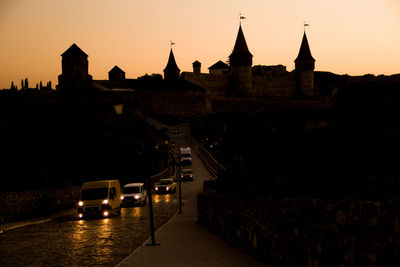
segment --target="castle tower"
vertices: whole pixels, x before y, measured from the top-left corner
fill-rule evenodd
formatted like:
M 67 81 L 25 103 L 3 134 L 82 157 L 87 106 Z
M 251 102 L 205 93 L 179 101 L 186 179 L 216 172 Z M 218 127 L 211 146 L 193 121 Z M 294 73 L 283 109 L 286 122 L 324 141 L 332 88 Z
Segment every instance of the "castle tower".
M 62 91 L 67 88 L 69 92 L 86 90 L 91 86 L 92 76 L 88 74 L 88 54 L 84 53 L 75 43 L 62 54 L 62 74 L 58 76 L 58 80 L 59 84 L 58 88 Z
M 171 47 L 170 53 L 167 65 L 163 71 L 164 71 L 164 79 L 167 80 L 172 80 L 177 79 L 179 78 L 180 70 L 177 65 L 175 60 L 173 52 Z
M 249 96 L 253 95 L 252 90 L 252 68 L 251 70 L 253 56 L 248 49 L 246 41 L 240 23 L 239 29 L 234 48 L 229 58 L 232 73 L 233 77 L 232 92 L 234 95 L 241 96 Z
M 125 80 L 125 72 L 118 67 L 119 66 L 114 66 L 108 73 L 109 81 L 116 82 L 121 82 Z
M 299 53 L 295 61 L 295 65 L 296 81 L 297 91 L 300 96 L 307 96 L 309 97 L 317 95 L 314 89 L 314 77 L 315 59 L 312 57 L 307 38 L 305 31 L 304 33 Z
M 200 62 L 196 60 L 196 61 L 192 63 L 193 67 L 193 73 L 198 74 L 202 73 L 201 72 L 201 64 Z

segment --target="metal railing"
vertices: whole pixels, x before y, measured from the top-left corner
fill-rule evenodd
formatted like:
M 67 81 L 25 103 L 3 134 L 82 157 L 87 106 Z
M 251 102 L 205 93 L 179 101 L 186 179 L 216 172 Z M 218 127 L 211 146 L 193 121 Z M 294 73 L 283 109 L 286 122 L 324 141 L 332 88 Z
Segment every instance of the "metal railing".
M 217 178 L 219 173 L 222 172 L 223 172 L 227 169 L 219 163 L 204 147 L 200 146 L 199 145 L 198 150 L 200 159 L 202 160 L 205 166 L 211 174 L 215 179 Z

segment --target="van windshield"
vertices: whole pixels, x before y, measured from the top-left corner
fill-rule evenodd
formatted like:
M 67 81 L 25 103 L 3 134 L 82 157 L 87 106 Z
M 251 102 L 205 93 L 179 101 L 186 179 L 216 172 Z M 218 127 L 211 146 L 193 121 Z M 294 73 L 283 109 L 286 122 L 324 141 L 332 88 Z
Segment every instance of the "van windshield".
M 136 187 L 135 186 L 131 187 L 124 187 L 122 190 L 123 194 L 127 194 L 140 193 L 140 187 Z
M 108 188 L 93 188 L 89 189 L 86 189 L 82 190 L 81 195 L 81 199 L 84 200 L 89 200 L 106 199 L 108 196 Z
M 191 154 L 185 153 L 183 154 L 181 154 L 182 159 L 183 158 L 186 158 L 191 157 Z

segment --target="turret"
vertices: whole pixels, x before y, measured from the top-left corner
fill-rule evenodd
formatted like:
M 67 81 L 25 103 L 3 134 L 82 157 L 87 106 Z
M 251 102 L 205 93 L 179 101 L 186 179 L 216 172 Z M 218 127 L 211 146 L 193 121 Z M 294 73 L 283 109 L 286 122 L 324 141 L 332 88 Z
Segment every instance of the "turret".
M 312 57 L 307 38 L 306 33 L 304 32 L 302 41 L 298 56 L 295 60 L 296 83 L 297 87 L 297 91 L 300 96 L 307 96 L 309 97 L 317 95 L 314 89 L 314 77 L 315 59 Z
M 196 61 L 192 63 L 193 67 L 193 73 L 198 74 L 202 73 L 201 72 L 201 64 L 200 62 L 196 60 Z
M 252 90 L 252 73 L 251 69 L 253 56 L 248 49 L 246 41 L 240 23 L 239 29 L 233 51 L 229 57 L 230 65 L 233 77 L 233 88 L 231 88 L 233 94 L 239 96 L 249 96 L 253 95 Z
M 117 66 L 115 66 L 108 72 L 109 80 L 109 81 L 116 82 L 120 82 L 125 80 L 125 72 Z
M 75 43 L 62 54 L 62 74 L 58 78 L 59 84 L 59 88 L 62 92 L 66 88 L 68 88 L 69 92 L 86 90 L 91 86 L 92 76 L 88 74 L 88 54 L 84 53 Z
M 177 65 L 175 60 L 173 52 L 171 47 L 169 58 L 168 61 L 168 62 L 164 70 L 164 79 L 167 80 L 172 80 L 177 79 L 179 78 L 180 70 Z

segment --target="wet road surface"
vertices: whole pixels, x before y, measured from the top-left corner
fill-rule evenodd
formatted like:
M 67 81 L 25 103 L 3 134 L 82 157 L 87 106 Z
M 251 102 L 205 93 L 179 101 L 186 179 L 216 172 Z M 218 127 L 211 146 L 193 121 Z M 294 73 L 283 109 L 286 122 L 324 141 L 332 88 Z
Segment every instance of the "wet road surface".
M 10 230 L 0 234 L 0 266 L 115 266 L 149 238 L 150 234 L 148 200 L 145 206 L 123 207 L 121 215 L 105 219 L 80 220 L 73 216 L 43 223 Z M 153 194 L 154 229 L 157 229 L 169 220 L 178 210 L 178 193 L 162 195 Z M 184 201 L 202 190 L 203 181 L 210 179 L 210 175 L 196 154 L 192 152 L 193 162 L 194 181 L 182 182 L 183 214 L 185 210 Z M 176 137 L 177 146 L 191 145 L 188 125 L 183 125 Z
M 150 236 L 148 205 L 143 206 L 122 208 L 121 216 L 116 216 L 105 219 L 99 219 L 79 220 L 74 217 L 65 218 L 41 224 L 29 226 L 8 231 L 0 235 L 0 266 L 91 266 L 95 265 L 110 266 L 117 264 L 145 241 Z M 170 195 L 153 195 L 154 222 L 156 229 L 169 220 L 178 209 L 177 193 Z

